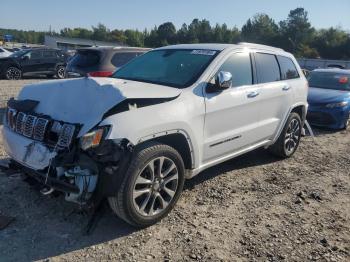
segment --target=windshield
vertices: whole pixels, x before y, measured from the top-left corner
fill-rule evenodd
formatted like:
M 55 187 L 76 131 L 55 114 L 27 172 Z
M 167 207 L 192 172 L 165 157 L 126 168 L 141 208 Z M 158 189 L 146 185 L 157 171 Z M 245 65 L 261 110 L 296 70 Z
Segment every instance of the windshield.
M 163 50 L 159 50 L 151 51 L 133 60 L 114 73 L 113 77 L 118 78 L 143 82 L 163 85 L 180 88 L 184 88 L 193 84 L 199 77 L 219 52 L 210 50 L 165 49 Z
M 308 78 L 309 84 L 309 86 L 313 87 L 326 89 L 341 90 L 349 90 L 350 92 L 350 73 L 346 74 L 347 73 L 331 72 L 311 72 Z
M 9 57 L 19 57 L 27 53 L 28 52 L 30 51 L 28 50 L 19 50 L 21 51 L 17 51 L 11 54 Z

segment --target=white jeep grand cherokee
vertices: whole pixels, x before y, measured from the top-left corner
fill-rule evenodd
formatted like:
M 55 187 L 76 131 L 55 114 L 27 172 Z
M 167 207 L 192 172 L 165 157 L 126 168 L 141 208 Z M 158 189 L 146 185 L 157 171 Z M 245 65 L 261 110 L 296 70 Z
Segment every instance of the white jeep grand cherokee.
M 259 45 L 243 43 L 237 45 L 209 44 L 177 45 L 155 49 L 133 60 L 117 71 L 112 78 L 86 78 L 45 82 L 24 87 L 17 98 L 9 100 L 3 133 L 3 139 L 7 153 L 13 159 L 12 165 L 38 180 L 48 188 L 46 192 L 63 191 L 67 200 L 90 206 L 96 206 L 103 198 L 108 198 L 111 207 L 116 214 L 130 224 L 141 227 L 150 225 L 160 220 L 173 208 L 181 193 L 186 178 L 191 178 L 207 168 L 260 147 L 268 148 L 275 154 L 283 158 L 291 157 L 298 147 L 307 109 L 307 82 L 294 57 L 280 49 Z

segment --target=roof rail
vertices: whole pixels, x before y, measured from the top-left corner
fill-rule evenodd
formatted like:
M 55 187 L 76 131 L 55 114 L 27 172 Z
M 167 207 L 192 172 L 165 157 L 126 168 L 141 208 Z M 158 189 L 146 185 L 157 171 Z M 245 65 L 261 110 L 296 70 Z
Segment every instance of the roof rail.
M 259 49 L 268 50 L 284 51 L 283 49 L 270 46 L 266 45 L 250 43 L 246 42 L 239 42 L 238 45 Z

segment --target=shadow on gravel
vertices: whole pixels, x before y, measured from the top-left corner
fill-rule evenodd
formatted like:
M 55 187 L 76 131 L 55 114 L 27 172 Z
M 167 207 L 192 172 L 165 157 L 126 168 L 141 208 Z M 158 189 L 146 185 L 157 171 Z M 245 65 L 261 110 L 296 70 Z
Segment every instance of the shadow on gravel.
M 263 149 L 258 149 L 233 159 L 227 161 L 223 163 L 216 166 L 210 168 L 204 171 L 197 176 L 190 180 L 185 183 L 185 189 L 191 189 L 205 181 L 215 178 L 215 177 L 234 170 L 238 170 L 250 167 L 263 165 L 276 162 L 282 160 L 270 154 L 267 150 Z

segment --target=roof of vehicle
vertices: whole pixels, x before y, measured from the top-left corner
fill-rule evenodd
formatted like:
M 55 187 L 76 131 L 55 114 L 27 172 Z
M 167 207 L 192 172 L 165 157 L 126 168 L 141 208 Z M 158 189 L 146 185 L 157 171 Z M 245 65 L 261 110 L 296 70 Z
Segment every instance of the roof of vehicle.
M 350 70 L 348 69 L 332 68 L 329 68 L 325 69 L 316 69 L 311 72 L 324 72 L 335 73 L 350 74 Z
M 122 51 L 146 51 L 144 52 L 151 50 L 150 48 L 132 47 L 122 47 L 104 46 L 101 46 L 97 47 L 86 47 L 77 49 L 78 51 L 81 50 L 105 50 Z
M 269 51 L 276 52 L 286 52 L 282 49 L 278 48 L 264 45 L 250 43 L 240 42 L 242 43 L 234 44 L 227 44 L 213 43 L 193 44 L 186 44 L 172 45 L 159 48 L 157 48 L 161 50 L 164 49 L 202 49 L 207 50 L 222 51 L 229 48 L 243 48 L 241 47 L 251 48 Z

